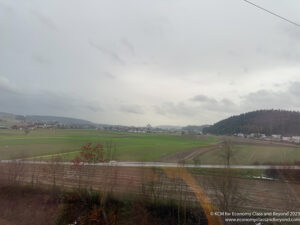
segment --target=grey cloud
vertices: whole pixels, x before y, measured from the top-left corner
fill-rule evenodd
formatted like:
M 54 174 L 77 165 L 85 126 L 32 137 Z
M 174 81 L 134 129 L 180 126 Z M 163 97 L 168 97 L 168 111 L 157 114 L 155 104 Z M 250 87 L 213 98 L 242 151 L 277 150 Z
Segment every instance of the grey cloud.
M 83 99 L 76 99 L 64 94 L 55 93 L 47 91 L 43 91 L 33 92 L 14 88 L 4 79 L 0 79 L 0 102 L 1 108 L 8 112 L 27 114 L 62 115 L 66 113 L 70 115 L 81 112 L 81 113 L 90 111 L 95 112 L 102 111 L 102 108 L 96 104 L 82 100 Z
M 233 110 L 233 105 L 236 109 L 236 105 L 229 100 L 225 99 L 220 101 L 217 105 L 209 104 L 209 102 L 204 104 L 195 104 L 194 101 L 192 105 L 190 101 L 178 102 L 179 103 L 171 102 L 166 102 L 160 105 L 154 106 L 154 110 L 157 114 L 166 119 L 172 119 L 170 120 L 178 119 L 192 121 L 189 123 L 196 124 L 211 123 L 213 122 L 212 118 L 218 118 L 217 121 L 225 117 L 230 116 Z M 225 104 L 230 104 L 229 106 Z
M 101 74 L 103 75 L 107 78 L 111 79 L 115 79 L 116 77 L 116 76 L 109 72 L 102 72 Z
M 300 97 L 300 82 L 294 82 L 290 84 L 289 90 L 291 93 L 292 94 L 298 96 L 296 97 Z
M 41 23 L 43 25 L 52 30 L 58 31 L 58 29 L 56 25 L 53 21 L 53 20 L 46 16 L 42 13 L 36 10 L 31 10 L 31 14 L 37 18 Z
M 135 49 L 133 45 L 126 39 L 128 38 L 123 38 L 122 37 L 121 42 L 129 51 L 132 55 L 135 55 Z
M 227 115 L 237 114 L 249 111 L 261 109 L 275 109 L 300 110 L 300 104 L 299 100 L 300 94 L 300 82 L 291 82 L 289 86 L 285 89 L 281 90 L 273 90 L 263 89 L 253 92 L 247 94 L 240 97 L 240 101 L 238 104 L 227 98 L 223 98 L 220 100 L 203 95 L 198 95 L 191 98 L 191 102 L 198 103 L 198 107 L 193 107 L 189 104 L 185 104 L 185 109 L 190 113 L 185 113 L 188 115 L 193 112 L 198 112 L 196 113 L 204 112 L 208 113 L 212 112 L 224 115 L 229 114 Z M 172 107 L 169 106 L 170 111 L 176 111 L 176 107 L 173 107 L 177 104 L 171 104 Z M 274 87 L 277 87 L 276 83 Z
M 0 91 L 2 92 L 6 92 L 13 93 L 17 91 L 17 87 L 8 80 L 7 78 L 3 77 L 0 76 Z
M 144 114 L 144 112 L 141 106 L 137 105 L 123 105 L 119 108 L 121 112 L 136 114 Z
M 257 109 L 268 109 L 272 108 L 277 109 L 288 109 L 299 110 L 300 108 L 300 104 L 299 100 L 300 94 L 300 82 L 293 82 L 284 90 L 277 91 L 271 90 L 266 90 L 264 89 L 253 92 L 246 95 L 242 96 L 241 108 L 246 111 Z
M 191 106 L 183 102 L 176 103 L 172 102 L 166 102 L 162 104 L 154 107 L 155 112 L 158 114 L 165 116 L 173 115 L 188 116 L 194 115 L 199 112 L 199 107 Z
M 291 102 L 291 97 L 288 93 L 284 92 L 277 92 L 266 90 L 259 90 L 259 91 L 251 93 L 247 95 L 242 97 L 242 105 L 244 105 L 244 107 L 255 108 L 278 108 L 280 105 L 284 107 L 289 106 Z M 284 105 L 281 104 L 283 103 Z
M 221 103 L 225 105 L 236 105 L 229 99 L 225 98 L 221 100 Z
M 90 2 L 66 0 L 36 1 L 22 1 L 0 0 L 1 27 L 0 54 L 0 74 L 10 79 L 0 78 L 0 97 L 1 109 L 8 111 L 43 113 L 73 116 L 75 112 L 81 117 L 92 118 L 96 121 L 139 125 L 144 121 L 148 121 L 152 124 L 158 123 L 191 124 L 198 122 L 216 121 L 225 116 L 250 110 L 269 107 L 284 108 L 299 108 L 300 85 L 295 82 L 287 87 L 289 81 L 300 81 L 300 33 L 298 28 L 265 14 L 240 2 L 212 0 L 208 1 L 133 0 L 129 2 L 123 0 Z M 286 10 L 295 21 L 300 19 L 298 0 L 267 2 L 266 7 L 282 10 Z M 275 83 L 285 84 L 276 87 Z M 257 91 L 258 86 L 265 90 Z
M 13 8 L 10 6 L 6 4 L 0 2 L 0 9 L 4 11 L 9 13 L 13 13 Z
M 221 99 L 221 100 L 214 103 L 211 103 L 203 105 L 204 108 L 209 111 L 212 111 L 226 113 L 232 113 L 238 110 L 239 107 L 234 102 L 229 99 L 225 98 Z
M 217 100 L 214 98 L 209 97 L 205 95 L 199 94 L 201 95 L 197 95 L 190 99 L 194 102 L 195 102 L 199 103 L 202 109 L 206 111 L 215 111 L 228 112 L 232 112 L 236 110 L 237 106 L 234 102 L 229 99 L 225 98 L 220 99 L 222 100 Z
M 93 105 L 89 104 L 85 104 L 86 109 L 90 110 L 92 112 L 98 112 L 103 111 L 103 108 L 99 106 L 95 105 L 97 104 Z
M 113 51 L 102 47 L 102 46 L 99 45 L 94 43 L 95 42 L 89 41 L 89 45 L 97 50 L 103 54 L 108 56 L 113 60 L 118 63 L 122 65 L 125 65 L 125 61 L 119 57 L 119 55 Z
M 42 55 L 38 54 L 34 54 L 33 57 L 33 58 L 36 62 L 40 64 L 47 65 L 51 64 L 51 60 L 50 60 Z
M 226 113 L 237 114 L 249 111 L 261 109 L 287 109 L 296 110 L 300 109 L 300 104 L 299 100 L 300 94 L 300 82 L 292 82 L 286 89 L 280 90 L 273 90 L 263 89 L 253 92 L 247 94 L 240 97 L 239 103 L 236 103 L 226 97 L 220 100 L 216 100 L 207 96 L 203 95 L 198 95 L 192 98 L 193 102 L 198 102 L 200 106 L 203 111 L 212 112 L 217 112 Z M 275 83 L 275 87 L 277 86 Z
M 218 102 L 213 98 L 210 98 L 205 95 L 199 94 L 201 95 L 198 95 L 194 96 L 191 100 L 199 102 L 209 102 L 214 103 Z
M 166 102 L 158 106 L 154 106 L 154 109 L 157 114 L 165 116 L 176 115 L 185 116 L 183 117 L 188 117 L 193 116 L 191 117 L 203 116 L 204 114 L 208 114 L 212 112 L 215 113 L 220 113 L 227 114 L 236 111 L 238 107 L 235 103 L 228 99 L 224 98 L 219 101 L 213 98 L 203 95 L 197 95 L 187 101 L 183 101 L 178 103 L 170 102 Z
M 161 38 L 165 35 L 166 25 L 170 25 L 168 23 L 161 18 L 159 18 L 153 17 L 155 18 L 151 18 L 151 20 L 146 20 L 142 21 L 140 29 L 142 29 L 140 30 L 146 34 L 144 35 L 150 36 L 154 38 L 156 38 L 163 39 Z
M 47 91 L 47 92 L 43 91 L 35 94 L 28 94 L 29 101 L 33 101 L 34 102 L 39 103 L 39 105 L 44 105 L 45 109 L 53 109 L 59 111 L 67 111 L 71 112 L 75 110 L 78 111 L 87 111 L 96 112 L 103 111 L 102 107 L 98 106 L 96 103 L 87 101 L 83 99 L 75 98 L 67 95 L 63 93 L 55 93 Z M 33 103 L 28 103 L 29 105 Z

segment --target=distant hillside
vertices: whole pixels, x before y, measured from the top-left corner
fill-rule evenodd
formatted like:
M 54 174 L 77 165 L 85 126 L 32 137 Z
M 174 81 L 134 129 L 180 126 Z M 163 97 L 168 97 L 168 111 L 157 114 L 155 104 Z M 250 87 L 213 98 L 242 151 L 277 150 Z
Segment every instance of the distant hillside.
M 181 130 L 182 127 L 181 126 L 167 125 L 160 125 L 155 127 L 156 128 L 158 128 L 166 130 Z
M 209 127 L 203 129 L 203 132 L 208 133 L 220 135 L 231 135 L 235 133 L 242 133 L 246 134 L 255 133 L 263 133 L 267 135 L 274 134 L 279 134 L 288 136 L 295 135 L 300 135 L 300 113 L 295 111 L 273 110 L 259 110 L 242 114 L 238 116 L 233 116 L 227 119 L 221 121 Z
M 48 123 L 55 123 L 55 122 L 67 125 L 95 125 L 95 124 L 89 121 L 80 119 L 66 117 L 50 116 L 30 115 L 25 116 L 21 115 L 16 115 L 9 113 L 4 113 L 0 112 L 0 125 L 6 126 L 10 126 L 14 124 L 23 123 L 41 122 Z
M 25 121 L 28 122 L 35 122 L 37 121 L 50 123 L 48 122 L 56 122 L 64 124 L 69 124 L 86 125 L 92 125 L 93 123 L 89 121 L 80 119 L 66 117 L 48 116 L 32 115 L 28 115 L 30 116 L 25 116 Z
M 15 121 L 15 115 L 9 113 L 1 112 L 0 113 L 0 120 L 5 121 Z
M 0 126 L 4 126 L 11 127 L 9 126 L 16 124 L 21 122 L 17 120 L 15 115 L 13 114 L 8 113 L 0 112 Z
M 194 125 L 189 125 L 185 127 L 182 127 L 182 131 L 187 131 L 189 133 L 199 133 L 203 132 L 203 129 L 208 127 L 211 125 L 202 125 L 198 126 Z

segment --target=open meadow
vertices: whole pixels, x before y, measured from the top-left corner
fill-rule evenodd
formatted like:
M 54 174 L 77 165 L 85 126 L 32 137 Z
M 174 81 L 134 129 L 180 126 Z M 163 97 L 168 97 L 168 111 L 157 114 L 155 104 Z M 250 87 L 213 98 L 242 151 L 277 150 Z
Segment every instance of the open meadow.
M 235 144 L 233 141 L 232 150 L 232 154 L 231 158 L 230 163 L 234 165 L 257 165 L 262 164 L 266 165 L 271 164 L 282 164 L 298 162 L 300 161 L 300 147 L 295 145 L 293 146 L 278 146 L 278 144 L 261 145 L 259 144 L 254 145 L 245 143 L 246 144 Z M 205 164 L 213 164 L 211 165 L 223 164 L 225 163 L 224 156 L 224 151 L 221 149 L 215 149 L 217 150 L 207 152 L 193 160 L 198 163 Z
M 224 164 L 224 152 L 221 146 L 215 146 L 220 142 L 215 136 L 198 136 L 174 134 L 140 133 L 113 132 L 94 130 L 83 130 L 43 129 L 38 129 L 32 131 L 28 134 L 20 130 L 0 130 L 0 159 L 17 159 L 21 158 L 50 159 L 54 156 L 59 156 L 65 161 L 69 161 L 80 155 L 81 147 L 90 142 L 94 144 L 102 143 L 105 147 L 109 144 L 113 155 L 112 159 L 120 161 L 153 161 L 176 162 L 181 159 L 186 159 L 191 163 L 210 164 Z M 277 143 L 271 143 L 267 144 L 258 142 L 254 144 L 250 142 L 241 143 L 232 141 L 233 154 L 231 160 L 231 164 L 240 165 L 270 164 L 287 163 L 292 163 L 296 161 L 300 161 L 300 147 L 296 145 L 280 145 Z
M 162 134 L 140 133 L 131 133 L 109 132 L 94 130 L 84 130 L 38 129 L 30 132 L 29 134 L 25 134 L 24 131 L 16 130 L 0 130 L 0 159 L 13 159 L 38 157 L 49 158 L 56 154 L 68 161 L 79 155 L 81 150 L 82 146 L 90 142 L 94 144 L 102 143 L 104 147 L 108 144 L 112 144 L 112 150 L 114 153 L 113 159 L 127 161 L 154 161 L 166 155 L 174 153 L 178 151 L 190 148 L 213 145 L 218 141 L 215 137 L 207 136 L 200 138 L 189 136 L 182 136 L 179 134 Z

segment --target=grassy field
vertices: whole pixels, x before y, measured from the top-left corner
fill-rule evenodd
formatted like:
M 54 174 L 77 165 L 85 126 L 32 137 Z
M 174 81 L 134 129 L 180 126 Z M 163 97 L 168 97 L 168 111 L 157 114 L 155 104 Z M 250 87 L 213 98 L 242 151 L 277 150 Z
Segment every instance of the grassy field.
M 237 145 L 233 145 L 233 156 L 230 164 L 241 165 L 252 165 L 259 164 L 282 163 L 292 163 L 295 161 L 300 161 L 300 148 L 295 146 L 296 147 L 281 147 L 274 145 L 267 146 L 251 145 Z M 201 155 L 198 159 L 201 164 L 224 164 L 224 160 L 222 156 L 222 149 L 219 150 L 211 151 Z
M 60 154 L 66 160 L 70 160 L 79 154 L 82 146 L 88 142 L 104 144 L 108 142 L 113 142 L 116 146 L 115 160 L 152 161 L 158 159 L 163 156 L 183 149 L 201 146 L 207 146 L 216 143 L 217 139 L 213 137 L 209 137 L 202 139 L 172 134 L 141 134 L 129 133 L 107 132 L 92 130 L 48 130 L 40 129 L 38 130 L 33 130 L 27 136 L 23 131 L 15 130 L 0 130 L 0 158 L 3 159 L 24 158 L 44 156 L 45 157 L 55 154 Z
M 82 146 L 88 142 L 105 144 L 110 141 L 116 145 L 115 160 L 134 161 L 155 161 L 166 155 L 185 149 L 215 144 L 219 140 L 208 135 L 201 139 L 190 136 L 184 136 L 173 134 L 142 134 L 128 133 L 108 132 L 93 130 L 52 130 L 40 129 L 32 131 L 26 136 L 24 131 L 14 130 L 0 130 L 0 159 L 26 158 L 35 157 L 42 157 L 48 159 L 57 154 L 61 156 L 64 160 L 68 161 L 79 155 Z M 234 153 L 231 163 L 238 165 L 269 164 L 267 163 L 282 163 L 300 161 L 300 148 L 296 147 L 269 145 L 270 146 L 251 145 L 246 143 L 233 145 Z M 222 153 L 222 148 L 204 153 L 197 160 L 202 164 L 223 164 Z

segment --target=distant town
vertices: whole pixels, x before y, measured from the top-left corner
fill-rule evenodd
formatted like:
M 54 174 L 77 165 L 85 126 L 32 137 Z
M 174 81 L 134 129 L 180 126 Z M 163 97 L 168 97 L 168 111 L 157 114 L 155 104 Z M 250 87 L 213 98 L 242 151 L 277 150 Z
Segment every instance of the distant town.
M 22 130 L 26 132 L 37 129 L 95 129 L 99 130 L 120 132 L 143 133 L 170 133 L 193 134 L 202 134 L 203 127 L 207 127 L 210 125 L 194 126 L 190 125 L 185 127 L 177 126 L 164 125 L 160 126 L 153 126 L 149 124 L 140 127 L 136 126 L 113 125 L 93 123 L 89 121 L 71 118 L 64 117 L 44 116 L 27 116 L 17 115 L 6 113 L 0 113 L 0 129 L 9 129 Z
M 265 135 L 266 134 L 256 133 L 246 134 L 240 133 L 236 133 L 232 136 L 241 137 L 239 138 L 257 139 L 268 141 L 278 141 L 294 143 L 300 144 L 300 136 L 285 136 L 278 134 L 273 134 L 269 136 Z
M 161 126 L 153 126 L 150 124 L 141 127 L 135 126 L 113 125 L 93 123 L 89 121 L 85 120 L 70 118 L 66 117 L 44 116 L 29 116 L 15 115 L 7 113 L 0 113 L 0 129 L 9 129 L 22 130 L 26 133 L 30 133 L 30 131 L 37 129 L 93 129 L 105 131 L 123 132 L 138 133 L 175 133 L 183 135 L 200 135 L 208 133 L 211 133 L 209 129 L 214 126 L 206 125 L 196 126 L 198 125 L 190 125 L 182 127 L 180 126 L 163 125 Z M 234 136 L 240 138 L 253 139 L 269 141 L 283 142 L 300 144 L 300 136 L 292 135 L 291 136 L 279 134 L 250 133 L 243 133 L 234 133 L 233 135 L 227 134 L 225 136 Z M 223 135 L 221 134 L 214 134 L 217 135 Z
M 0 126 L 0 129 L 7 129 L 24 130 L 47 129 L 95 129 L 107 131 L 123 132 L 140 133 L 170 133 L 193 134 L 202 134 L 202 130 L 203 126 L 199 126 L 173 127 L 172 126 L 166 127 L 154 127 L 149 124 L 143 127 L 130 126 L 114 125 L 109 125 L 87 124 L 71 124 L 61 123 L 56 121 L 50 122 L 36 121 L 34 122 L 24 122 L 19 124 L 15 124 L 9 127 L 7 126 Z

